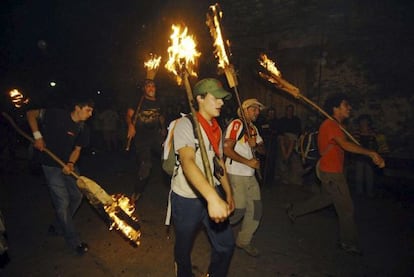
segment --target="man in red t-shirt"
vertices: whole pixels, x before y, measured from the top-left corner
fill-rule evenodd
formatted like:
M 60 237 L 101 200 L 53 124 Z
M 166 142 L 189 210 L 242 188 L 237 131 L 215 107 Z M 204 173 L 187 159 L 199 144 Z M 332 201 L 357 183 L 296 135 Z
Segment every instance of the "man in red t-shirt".
M 288 217 L 293 221 L 299 216 L 315 211 L 333 204 L 338 215 L 340 228 L 339 240 L 339 247 L 349 253 L 354 254 L 361 254 L 358 244 L 356 227 L 354 219 L 354 210 L 352 200 L 343 170 L 345 151 L 365 155 L 371 158 L 374 164 L 381 168 L 385 166 L 384 161 L 380 155 L 374 151 L 362 147 L 348 140 L 339 125 L 350 116 L 351 107 L 345 94 L 339 93 L 328 98 L 325 103 L 325 110 L 333 116 L 334 120 L 326 119 L 320 126 L 318 137 L 318 143 L 319 151 L 321 156 L 319 164 L 320 179 L 322 184 L 321 193 L 302 203 L 294 205 L 290 204 L 287 210 Z

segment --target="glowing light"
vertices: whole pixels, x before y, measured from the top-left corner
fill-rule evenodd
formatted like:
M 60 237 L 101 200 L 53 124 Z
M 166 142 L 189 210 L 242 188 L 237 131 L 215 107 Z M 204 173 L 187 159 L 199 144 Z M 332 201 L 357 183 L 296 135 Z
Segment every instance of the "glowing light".
M 112 196 L 113 201 L 114 200 L 112 204 L 104 207 L 106 212 L 113 221 L 109 229 L 111 230 L 115 229 L 121 231 L 126 237 L 137 245 L 140 245 L 141 230 L 136 230 L 132 227 L 126 222 L 117 215 L 117 213 L 120 209 L 128 215 L 133 221 L 138 222 L 138 220 L 133 214 L 135 210 L 135 206 L 131 202 L 129 198 L 121 194 L 117 194 Z
M 269 59 L 268 58 L 266 54 L 261 54 L 260 57 L 260 59 L 258 60 L 261 66 L 263 67 L 272 74 L 276 76 L 281 77 L 281 73 L 277 68 L 274 61 L 273 61 Z
M 16 108 L 21 108 L 24 104 L 28 104 L 30 100 L 29 98 L 25 98 L 23 94 L 18 90 L 16 89 L 12 89 L 9 93 L 10 98 L 13 104 Z
M 150 59 L 145 62 L 144 63 L 144 67 L 150 70 L 158 69 L 159 66 L 161 61 L 161 56 L 158 56 L 151 53 L 150 55 Z
M 210 33 L 214 40 L 213 45 L 215 48 L 214 52 L 215 56 L 218 60 L 218 67 L 224 69 L 230 64 L 229 59 L 227 55 L 226 50 L 223 39 L 221 26 L 220 25 L 220 21 L 223 14 L 218 4 L 216 4 L 209 7 L 211 13 L 207 15 L 207 19 L 206 23 L 210 30 Z M 227 41 L 227 45 L 229 45 L 229 41 Z
M 181 75 L 183 70 L 187 70 L 188 74 L 192 76 L 198 76 L 194 70 L 196 66 L 196 59 L 202 54 L 196 50 L 196 43 L 192 36 L 187 35 L 188 30 L 186 26 L 181 32 L 181 26 L 172 25 L 172 29 L 173 31 L 170 37 L 171 46 L 168 49 L 169 58 L 165 66 L 166 69 L 171 72 L 176 76 L 176 80 L 179 85 L 182 83 L 182 79 Z
M 55 87 L 56 86 L 56 82 L 52 81 L 48 84 L 52 87 Z

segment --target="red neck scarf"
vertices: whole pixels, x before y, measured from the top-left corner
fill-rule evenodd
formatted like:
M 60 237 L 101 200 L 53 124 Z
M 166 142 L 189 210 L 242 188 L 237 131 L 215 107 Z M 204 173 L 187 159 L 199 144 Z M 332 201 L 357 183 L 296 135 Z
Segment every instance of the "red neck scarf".
M 219 146 L 221 138 L 221 129 L 216 119 L 214 117 L 211 121 L 211 125 L 198 111 L 196 114 L 199 122 L 202 128 L 204 129 L 216 155 L 220 156 L 219 150 Z

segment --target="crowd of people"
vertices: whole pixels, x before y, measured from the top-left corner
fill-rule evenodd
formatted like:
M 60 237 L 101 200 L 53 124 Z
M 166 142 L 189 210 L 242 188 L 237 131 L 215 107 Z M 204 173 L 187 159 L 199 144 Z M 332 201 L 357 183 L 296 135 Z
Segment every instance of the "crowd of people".
M 232 96 L 216 78 L 205 78 L 196 83 L 193 90 L 193 115 L 177 122 L 172 133 L 176 162 L 171 179 L 171 190 L 169 195 L 167 223 L 172 223 L 175 230 L 174 258 L 177 276 L 192 276 L 191 254 L 193 242 L 200 226 L 204 226 L 212 248 L 210 265 L 208 269 L 209 276 L 226 276 L 235 247 L 254 257 L 260 256 L 260 251 L 254 244 L 254 235 L 259 227 L 262 213 L 261 186 L 273 184 L 300 185 L 305 172 L 300 155 L 297 150 L 298 140 L 302 132 L 301 120 L 296 116 L 293 105 L 287 105 L 283 117 L 277 119 L 275 107 L 267 107 L 255 98 L 245 99 L 235 113 L 231 112 L 232 108 L 226 105 Z M 154 167 L 153 159 L 161 157 L 163 140 L 166 136 L 168 123 L 175 118 L 176 110 L 163 108 L 157 94 L 157 88 L 154 80 L 146 79 L 143 83 L 141 92 L 136 95 L 123 115 L 108 107 L 93 118 L 100 123 L 98 136 L 94 125 L 91 133 L 86 122 L 94 112 L 94 103 L 88 100 L 75 101 L 70 111 L 55 109 L 37 109 L 27 111 L 27 120 L 33 135 L 35 148 L 41 151 L 42 169 L 46 178 L 56 217 L 49 227 L 49 233 L 64 236 L 69 247 L 81 255 L 88 251 L 89 245 L 81 240 L 74 223 L 73 217 L 81 202 L 82 194 L 70 173 L 80 174 L 77 165 L 83 147 L 87 147 L 91 140 L 94 145 L 99 137 L 103 151 L 124 151 L 124 145 L 128 144 L 136 159 L 135 181 L 130 199 L 133 204 L 144 193 Z M 359 117 L 355 135 L 361 145 L 356 144 L 348 139 L 342 128 L 345 120 L 350 116 L 351 106 L 345 94 L 334 94 L 326 100 L 325 110 L 334 118 L 324 120 L 320 126 L 317 141 L 320 158 L 316 167 L 321 186 L 321 192 L 305 202 L 288 204 L 286 212 L 293 224 L 298 217 L 333 204 L 339 217 L 339 247 L 348 253 L 361 255 L 354 219 L 354 210 L 344 167 L 345 152 L 356 154 L 355 163 L 357 192 L 374 196 L 373 178 L 375 169 L 384 167 L 384 161 L 379 154 L 378 136 L 372 127 L 372 120 L 366 115 Z M 64 160 L 63 168 L 42 151 L 46 147 Z M 195 130 L 195 123 L 199 124 L 199 134 Z

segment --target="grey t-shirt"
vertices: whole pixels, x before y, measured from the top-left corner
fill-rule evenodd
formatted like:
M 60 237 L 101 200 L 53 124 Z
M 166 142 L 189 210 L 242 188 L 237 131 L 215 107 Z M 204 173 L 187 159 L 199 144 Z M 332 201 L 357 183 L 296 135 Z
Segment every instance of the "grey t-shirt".
M 174 147 L 177 154 L 179 149 L 185 147 L 191 147 L 197 150 L 196 153 L 196 163 L 203 173 L 204 169 L 200 151 L 199 152 L 198 145 L 196 148 L 196 143 L 198 144 L 198 140 L 196 140 L 194 136 L 193 125 L 191 121 L 186 117 L 182 117 L 184 118 L 179 119 L 175 127 L 174 132 Z M 192 198 L 197 198 L 201 196 L 196 189 L 190 184 L 188 182 L 184 174 L 181 165 L 175 168 L 171 183 L 171 188 L 174 192 L 183 197 Z M 210 164 L 211 172 L 214 172 L 213 160 L 215 153 L 211 144 L 209 141 L 207 136 L 202 127 L 201 129 L 202 135 L 205 143 L 208 159 Z M 214 182 L 217 186 L 219 182 L 213 175 Z M 222 143 L 220 143 L 220 154 L 222 157 Z

